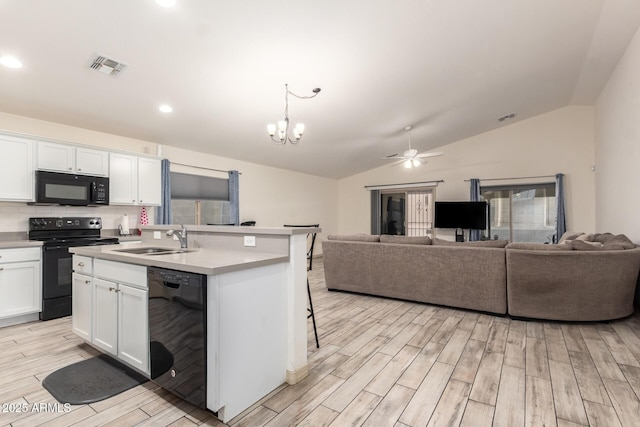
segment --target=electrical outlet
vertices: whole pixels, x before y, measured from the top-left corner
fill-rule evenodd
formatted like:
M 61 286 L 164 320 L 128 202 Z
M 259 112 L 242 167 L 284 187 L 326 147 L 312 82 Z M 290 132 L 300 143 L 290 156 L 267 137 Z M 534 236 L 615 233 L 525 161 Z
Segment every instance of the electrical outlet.
M 153 234 L 153 238 L 156 239 L 162 239 L 162 236 L 160 231 L 154 231 Z
M 247 247 L 247 246 L 251 247 L 255 247 L 256 245 L 256 240 L 255 236 L 244 236 L 244 246 Z

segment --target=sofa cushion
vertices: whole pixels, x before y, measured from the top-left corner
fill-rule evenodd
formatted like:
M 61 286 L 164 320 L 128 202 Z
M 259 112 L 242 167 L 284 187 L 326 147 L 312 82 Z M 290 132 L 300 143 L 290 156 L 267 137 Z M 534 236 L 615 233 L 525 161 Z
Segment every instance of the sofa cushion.
M 556 245 L 539 243 L 519 243 L 511 243 L 506 246 L 506 249 L 534 250 L 545 251 L 572 251 L 573 248 L 571 244 L 560 244 Z
M 490 240 L 480 241 L 458 242 L 453 242 L 437 238 L 432 238 L 432 245 L 443 246 L 449 246 L 472 247 L 500 248 L 503 248 L 509 243 L 508 240 Z
M 406 244 L 427 245 L 431 245 L 431 238 L 428 236 L 408 236 L 388 235 L 382 234 L 384 235 L 380 235 L 380 242 L 383 243 Z
M 380 236 L 378 235 L 356 234 L 351 235 L 328 235 L 327 240 L 353 241 L 362 242 L 380 242 Z
M 605 244 L 612 239 L 616 237 L 616 236 L 611 233 L 606 232 L 608 233 L 598 233 L 594 234 L 594 239 L 593 241 Z
M 577 240 L 572 241 L 569 246 L 571 246 L 574 250 L 581 251 L 588 251 L 603 250 L 604 246 L 598 242 L 591 242 L 575 239 Z
M 558 243 L 562 243 L 569 240 L 574 240 L 579 236 L 584 234 L 586 234 L 582 232 L 578 232 L 568 231 L 563 234 Z
M 610 250 L 614 250 L 618 246 L 622 246 L 623 249 L 631 249 L 635 248 L 635 244 L 624 234 L 619 234 L 610 239 L 602 243 L 604 244 L 604 248 Z

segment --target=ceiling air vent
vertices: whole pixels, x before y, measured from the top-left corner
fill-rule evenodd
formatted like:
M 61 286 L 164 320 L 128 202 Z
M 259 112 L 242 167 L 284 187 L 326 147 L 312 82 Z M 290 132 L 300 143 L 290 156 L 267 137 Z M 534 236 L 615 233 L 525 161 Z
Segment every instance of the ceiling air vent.
M 104 74 L 114 77 L 118 76 L 127 66 L 126 64 L 117 61 L 106 57 L 102 55 L 96 54 L 93 58 L 89 66 L 93 69 L 98 71 Z

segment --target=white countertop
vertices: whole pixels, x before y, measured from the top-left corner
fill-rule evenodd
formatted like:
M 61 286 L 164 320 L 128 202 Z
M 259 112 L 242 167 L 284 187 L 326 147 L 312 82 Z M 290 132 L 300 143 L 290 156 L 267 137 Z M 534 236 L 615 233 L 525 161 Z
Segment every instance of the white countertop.
M 24 240 L 10 241 L 0 241 L 0 249 L 14 248 L 33 247 L 41 247 L 43 242 L 37 241 Z
M 209 275 L 219 274 L 288 261 L 290 257 L 277 254 L 247 251 L 234 251 L 218 249 L 194 248 L 188 248 L 194 252 L 162 255 L 143 255 L 121 252 L 117 251 L 121 249 L 152 247 L 159 247 L 155 245 L 132 243 L 122 243 L 117 245 L 75 247 L 68 249 L 71 253 L 95 258 L 141 265 L 158 267 Z M 175 247 L 167 247 L 167 249 L 178 249 Z
M 228 234 L 248 234 L 257 235 L 261 234 L 274 235 L 289 235 L 306 234 L 314 232 L 321 232 L 321 228 L 309 227 L 259 227 L 253 226 L 213 225 L 209 226 L 197 225 L 185 225 L 186 229 L 191 232 L 223 233 Z M 161 230 L 180 229 L 180 225 L 149 225 L 139 227 L 143 230 Z

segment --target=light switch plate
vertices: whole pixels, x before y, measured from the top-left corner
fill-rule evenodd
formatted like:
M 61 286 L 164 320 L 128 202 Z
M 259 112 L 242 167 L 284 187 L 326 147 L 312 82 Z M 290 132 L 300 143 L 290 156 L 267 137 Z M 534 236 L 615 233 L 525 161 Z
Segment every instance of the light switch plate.
M 162 238 L 161 233 L 160 231 L 154 231 L 153 234 L 153 238 L 156 239 L 160 239 Z
M 255 236 L 244 236 L 244 246 L 256 247 L 256 240 Z

